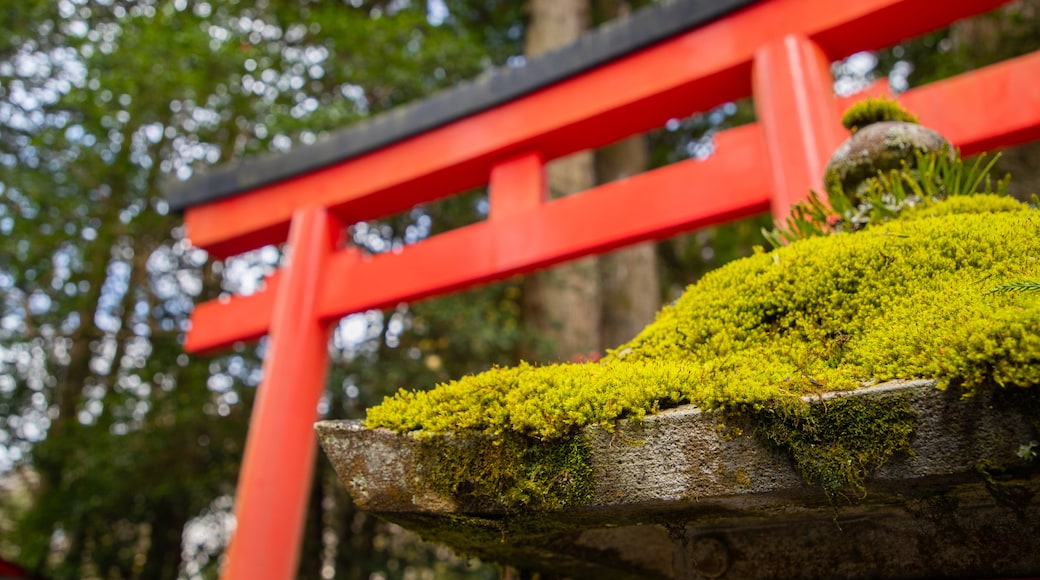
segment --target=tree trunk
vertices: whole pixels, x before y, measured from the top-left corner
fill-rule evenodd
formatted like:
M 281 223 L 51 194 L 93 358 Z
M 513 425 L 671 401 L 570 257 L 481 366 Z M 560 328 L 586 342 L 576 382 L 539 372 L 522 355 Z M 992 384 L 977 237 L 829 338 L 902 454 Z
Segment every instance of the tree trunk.
M 653 244 L 648 243 L 621 250 L 599 258 L 586 258 L 531 277 L 525 282 L 524 301 L 524 318 L 530 332 L 539 341 L 528 346 L 524 355 L 528 359 L 564 359 L 588 355 L 627 341 L 652 321 L 661 304 L 656 255 Z M 554 197 L 590 188 L 594 185 L 628 177 L 645 170 L 649 161 L 645 137 L 635 136 L 595 152 L 583 152 L 551 163 L 547 169 L 549 186 Z M 589 5 L 587 0 L 532 0 L 526 50 L 528 56 L 533 57 L 576 40 L 589 25 Z M 627 17 L 629 11 L 628 2 L 616 0 L 597 0 L 597 10 L 606 20 Z
M 327 462 L 318 454 L 312 478 L 307 508 L 303 539 L 297 573 L 297 579 L 322 579 L 322 572 L 323 560 L 322 556 L 323 540 L 322 536 L 325 530 L 323 502 L 324 498 L 323 480 Z
M 599 262 L 601 293 L 601 349 L 613 348 L 631 339 L 653 320 L 661 305 L 661 293 L 655 244 L 648 242 L 619 250 L 601 257 Z M 646 136 L 637 135 L 602 149 L 596 153 L 596 166 L 597 182 L 601 184 L 626 178 L 645 171 L 650 163 Z M 603 20 L 619 20 L 629 17 L 631 7 L 627 0 L 597 0 L 597 8 Z
M 536 339 L 525 348 L 524 357 L 530 359 L 564 359 L 587 355 L 599 349 L 600 331 L 600 302 L 597 259 L 586 258 L 529 276 L 525 282 L 523 303 L 525 324 Z M 528 57 L 534 57 L 577 40 L 589 26 L 589 0 L 531 0 L 531 19 L 528 27 L 525 50 Z M 547 168 L 547 178 L 552 197 L 557 197 L 593 187 L 594 181 L 594 160 L 591 152 L 581 152 L 551 163 Z
M 163 502 L 156 508 L 155 523 L 151 530 L 150 544 L 145 555 L 144 564 L 139 576 L 141 578 L 161 580 L 168 578 L 177 578 L 179 566 L 182 562 L 182 548 L 183 532 L 189 518 L 183 506 L 174 506 Z
M 661 305 L 661 294 L 655 246 L 651 241 L 619 250 L 599 258 L 599 269 L 601 292 L 601 347 L 605 349 L 615 347 L 631 339 L 653 320 Z M 646 139 L 642 135 L 629 138 L 601 150 L 596 155 L 596 169 L 599 184 L 625 178 L 644 171 L 649 163 Z

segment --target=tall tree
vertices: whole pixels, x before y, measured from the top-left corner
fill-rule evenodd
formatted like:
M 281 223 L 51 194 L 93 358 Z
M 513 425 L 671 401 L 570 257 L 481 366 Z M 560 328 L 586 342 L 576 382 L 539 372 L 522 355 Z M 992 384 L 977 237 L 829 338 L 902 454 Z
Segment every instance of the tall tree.
M 631 339 L 654 319 L 661 304 L 661 292 L 655 243 L 646 242 L 600 256 L 598 263 L 601 290 L 600 337 L 599 349 L 613 348 Z M 643 135 L 635 135 L 595 152 L 596 181 L 601 184 L 623 179 L 649 169 L 648 139 Z M 603 21 L 627 18 L 632 8 L 625 0 L 597 0 L 596 9 Z
M 600 256 L 598 262 L 598 273 L 601 290 L 601 301 L 599 350 L 613 348 L 631 339 L 653 320 L 661 305 L 661 291 L 655 242 L 646 242 Z M 598 183 L 606 183 L 637 174 L 648 169 L 648 155 L 646 137 L 635 136 L 596 152 L 595 160 Z
M 534 338 L 525 356 L 533 360 L 563 358 L 598 351 L 600 336 L 600 294 L 597 258 L 589 257 L 537 273 L 527 278 L 524 288 L 524 319 Z M 528 58 L 534 58 L 574 42 L 588 29 L 590 21 L 590 6 L 588 0 L 531 0 L 529 5 L 531 14 L 525 42 L 525 53 Z M 547 166 L 547 180 L 551 197 L 559 197 L 591 188 L 595 179 L 595 161 L 592 152 L 585 151 L 554 161 Z
M 225 262 L 213 261 L 184 241 L 176 216 L 170 215 L 157 187 L 161 180 L 187 176 L 199 166 L 314 141 L 327 131 L 471 77 L 494 63 L 483 43 L 497 42 L 493 58 L 504 60 L 511 52 L 502 21 L 465 21 L 466 12 L 436 16 L 422 3 L 364 2 L 358 8 L 332 4 L 160 0 L 152 3 L 24 2 L 11 5 L 0 45 L 0 402 L 0 470 L 23 472 L 31 495 L 28 505 L 0 505 L 17 523 L 16 539 L 0 543 L 6 554 L 53 578 L 197 576 L 214 565 L 226 536 L 227 517 L 263 343 L 212 356 L 186 356 L 181 346 L 192 302 L 255 287 L 280 259 L 277 247 Z M 400 341 L 399 316 L 369 313 L 364 332 L 386 346 Z M 380 549 L 364 567 L 365 572 L 386 569 L 403 551 Z M 340 376 L 330 401 L 358 401 L 357 386 Z M 368 523 L 342 542 L 379 543 Z M 369 376 L 382 351 L 356 360 Z M 428 211 L 412 216 L 420 224 L 436 213 Z M 365 382 L 363 397 L 380 395 Z M 318 577 L 313 565 L 302 576 Z
M 525 356 L 535 359 L 563 359 L 588 356 L 628 340 L 652 320 L 660 306 L 660 288 L 657 271 L 657 261 L 653 244 L 642 244 L 602 256 L 585 258 L 528 277 L 524 289 L 524 318 L 530 333 L 530 345 Z M 647 169 L 648 154 L 645 136 L 634 136 L 599 150 L 579 152 L 550 163 L 547 168 L 547 177 L 552 197 L 559 197 L 639 173 Z M 531 17 L 526 39 L 526 55 L 535 57 L 574 42 L 589 28 L 592 16 L 589 0 L 534 0 L 530 3 Z M 607 20 L 627 16 L 629 5 L 622 0 L 603 0 L 596 4 L 596 15 Z

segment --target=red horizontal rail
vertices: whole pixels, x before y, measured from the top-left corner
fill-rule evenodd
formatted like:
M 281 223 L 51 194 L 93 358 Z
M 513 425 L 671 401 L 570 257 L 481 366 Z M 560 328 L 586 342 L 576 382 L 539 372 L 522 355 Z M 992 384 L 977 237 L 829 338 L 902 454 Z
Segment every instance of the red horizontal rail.
M 1040 51 L 925 86 L 917 90 L 907 92 L 898 100 L 919 117 L 922 124 L 936 129 L 965 154 L 972 154 L 1040 139 Z
M 937 129 L 966 156 L 1002 147 L 1009 147 L 1040 139 L 1040 82 L 1040 52 L 1034 52 L 965 74 L 939 81 L 907 92 L 897 97 L 901 104 L 920 118 L 921 124 Z M 844 110 L 865 96 L 890 95 L 887 81 L 878 81 L 859 94 L 839 98 L 838 109 Z
M 364 257 L 354 248 L 334 254 L 323 274 L 318 311 L 323 318 L 336 319 L 347 314 L 441 294 L 589 254 L 602 252 L 640 241 L 665 237 L 682 231 L 767 211 L 771 192 L 767 171 L 758 166 L 765 153 L 759 126 L 753 124 L 722 132 L 716 138 L 718 154 L 704 161 L 689 160 L 581 192 L 499 220 L 490 220 L 440 234 L 397 252 Z M 268 277 L 265 288 L 252 295 L 211 301 L 196 306 L 185 349 L 192 352 L 226 347 L 236 341 L 257 338 L 267 332 L 280 276 Z
M 285 240 L 290 218 L 295 208 L 310 204 L 326 207 L 346 223 L 383 216 L 487 182 L 491 168 L 504 159 L 528 151 L 538 151 L 548 159 L 599 146 L 663 125 L 670 118 L 682 117 L 750 94 L 750 66 L 756 50 L 765 43 L 790 33 L 805 35 L 820 45 L 829 58 L 840 58 L 854 51 L 881 47 L 1000 5 L 1008 0 L 948 0 L 938 9 L 934 0 L 859 0 L 853 3 L 830 0 L 766 0 L 715 22 L 501 106 L 360 157 L 240 195 L 188 209 L 184 218 L 190 241 L 217 256 L 226 256 Z
M 717 134 L 717 154 L 705 161 L 686 161 L 548 203 L 529 212 L 491 223 L 484 222 L 442 234 L 405 248 L 401 253 L 363 257 L 343 251 L 335 256 L 323 282 L 319 313 L 328 318 L 430 296 L 647 239 L 655 238 L 767 209 L 772 190 L 763 147 L 757 123 Z M 1040 83 L 1040 51 L 904 93 L 899 99 L 927 125 L 943 133 L 967 154 L 1040 137 Z M 265 289 L 251 295 L 207 302 L 196 306 L 186 346 L 189 351 L 209 350 L 265 335 L 279 277 L 268 278 Z M 693 189 L 693 184 L 721 184 L 715 189 Z M 992 106 L 1001 102 L 1015 102 L 1015 107 Z M 842 108 L 856 98 L 843 99 Z M 1000 100 L 1012 94 L 1013 101 Z

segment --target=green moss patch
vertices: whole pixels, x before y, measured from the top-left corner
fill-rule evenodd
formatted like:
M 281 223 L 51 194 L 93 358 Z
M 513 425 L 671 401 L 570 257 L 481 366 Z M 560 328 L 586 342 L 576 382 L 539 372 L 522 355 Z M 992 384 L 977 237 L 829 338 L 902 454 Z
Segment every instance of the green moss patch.
M 847 491 L 862 492 L 865 475 L 883 464 L 896 453 L 908 451 L 915 418 L 906 396 L 890 397 L 854 397 L 833 399 L 812 405 L 775 404 L 750 410 L 754 434 L 790 454 L 807 482 L 819 485 L 832 496 Z
M 544 511 L 587 503 L 592 497 L 591 449 L 585 438 L 579 435 L 550 441 L 532 441 L 513 433 L 495 437 L 478 435 L 464 438 L 446 437 L 430 437 L 423 440 L 424 464 L 429 467 L 428 479 L 437 491 L 453 498 L 466 512 L 513 511 L 521 508 Z
M 609 429 L 621 418 L 638 418 L 663 408 L 691 402 L 706 409 L 728 408 L 761 411 L 799 402 L 801 397 L 823 392 L 847 390 L 894 379 L 935 378 L 942 388 L 954 382 L 968 395 L 989 385 L 1026 388 L 1040 383 L 1040 292 L 990 292 L 1014 280 L 1040 278 L 1040 214 L 1019 202 L 990 195 L 977 195 L 923 203 L 891 221 L 869 225 L 861 231 L 800 240 L 770 253 L 761 252 L 716 270 L 691 287 L 636 338 L 594 363 L 499 368 L 438 386 L 430 391 L 403 391 L 368 411 L 367 426 L 433 433 L 462 431 L 553 440 L 569 437 L 586 425 L 600 424 Z M 908 423 L 892 409 L 874 408 L 863 421 L 854 417 L 864 409 L 844 411 L 845 402 L 825 405 L 825 416 L 786 414 L 787 437 L 766 424 L 764 436 L 792 451 L 807 477 L 827 485 L 835 478 L 855 487 L 858 478 L 851 471 L 813 464 L 841 456 L 859 472 L 881 462 L 904 442 Z M 817 454 L 823 440 L 853 451 Z M 881 423 L 895 417 L 898 424 L 884 436 Z M 825 439 L 803 438 L 807 425 Z M 866 445 L 876 437 L 886 439 L 881 450 Z
M 793 397 L 900 378 L 937 378 L 945 385 L 957 380 L 969 391 L 990 381 L 1009 386 L 1031 386 L 1040 382 L 1040 297 L 1033 293 L 988 294 L 989 290 L 1010 280 L 1040 276 L 1040 215 L 1017 202 L 991 196 L 957 197 L 909 212 L 905 217 L 858 232 L 804 240 L 730 264 L 704 277 L 638 336 L 596 363 L 499 368 L 444 384 L 431 391 L 402 391 L 369 411 L 367 425 L 399 431 L 517 433 L 548 439 L 566 436 L 582 426 L 599 423 L 608 427 L 619 418 L 639 417 L 665 407 L 689 402 L 708 408 Z
M 859 129 L 873 123 L 888 121 L 906 122 L 915 124 L 919 123 L 917 117 L 905 109 L 897 102 L 891 99 L 883 97 L 874 98 L 870 97 L 851 106 L 844 114 L 842 118 L 842 123 L 845 128 L 854 133 Z

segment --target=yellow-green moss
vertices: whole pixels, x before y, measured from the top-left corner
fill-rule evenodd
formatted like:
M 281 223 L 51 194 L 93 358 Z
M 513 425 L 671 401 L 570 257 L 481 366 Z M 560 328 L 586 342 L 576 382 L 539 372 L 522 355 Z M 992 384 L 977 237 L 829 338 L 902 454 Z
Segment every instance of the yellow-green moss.
M 499 368 L 423 391 L 403 391 L 369 410 L 367 426 L 438 433 L 463 430 L 496 433 L 513 432 L 547 439 L 565 436 L 584 426 L 599 423 L 609 428 L 618 418 L 639 416 L 682 403 L 694 403 L 706 408 L 767 401 L 899 378 L 939 378 L 943 385 L 956 380 L 969 391 L 990 381 L 1009 386 L 1032 386 L 1040 381 L 1040 297 L 1032 293 L 987 294 L 988 289 L 1011 280 L 1040 277 L 1040 214 L 1008 199 L 982 195 L 932 203 L 896 220 L 858 232 L 804 240 L 769 253 L 760 253 L 713 271 L 662 312 L 640 335 L 596 363 Z
M 813 405 L 772 404 L 750 411 L 753 433 L 790 454 L 807 482 L 819 485 L 832 496 L 846 490 L 857 492 L 862 490 L 865 475 L 888 460 L 895 453 L 909 451 L 915 417 L 905 396 L 883 398 L 863 397 L 839 398 Z
M 850 107 L 844 114 L 842 118 L 842 123 L 845 128 L 854 133 L 860 128 L 873 123 L 885 121 L 896 121 L 914 123 L 919 123 L 917 117 L 905 109 L 897 102 L 891 99 L 883 97 L 875 98 L 871 97 L 858 102 Z
M 830 488 L 857 486 L 864 472 L 904 446 L 912 420 L 885 406 L 838 413 L 847 403 L 828 404 L 825 416 L 791 414 L 802 395 L 849 389 L 894 379 L 936 378 L 941 387 L 956 383 L 968 395 L 985 386 L 1030 387 L 1040 384 L 1040 292 L 989 293 L 990 289 L 1014 280 L 1040 278 L 1040 214 L 1022 203 L 988 194 L 923 203 L 889 222 L 871 225 L 862 231 L 807 239 L 732 263 L 705 276 L 634 339 L 595 363 L 499 368 L 441 385 L 430 391 L 403 391 L 368 411 L 367 426 L 433 433 L 462 431 L 553 440 L 572 436 L 582 427 L 597 423 L 610 430 L 618 419 L 639 417 L 679 404 L 746 410 L 764 421 L 758 433 L 792 452 L 806 476 Z M 524 497 L 525 484 L 508 492 L 516 506 L 527 501 L 547 506 L 559 505 L 558 490 Z M 799 433 L 834 418 L 830 451 Z M 842 439 L 840 426 L 862 425 L 861 419 L 874 427 L 863 427 L 863 438 Z M 515 459 L 531 464 L 518 447 L 497 460 L 495 470 Z M 480 459 L 471 456 L 461 464 L 468 470 Z M 835 461 L 854 464 L 852 470 L 839 469 Z M 884 435 L 879 425 L 887 420 L 890 428 Z
M 981 214 L 1003 212 L 1013 212 L 1029 210 L 1027 206 L 1013 198 L 1003 195 L 979 195 L 967 196 L 960 195 L 947 198 L 943 203 L 922 203 L 913 207 L 903 209 L 900 215 L 900 221 L 906 221 L 923 218 L 932 218 L 955 214 Z
M 550 441 L 532 441 L 513 433 L 495 437 L 480 435 L 465 438 L 443 437 L 430 437 L 423 439 L 424 465 L 429 466 L 428 481 L 440 492 L 451 497 L 467 512 L 515 511 L 521 508 L 542 511 L 559 509 L 588 502 L 592 498 L 593 488 L 591 475 L 590 446 L 581 435 Z

